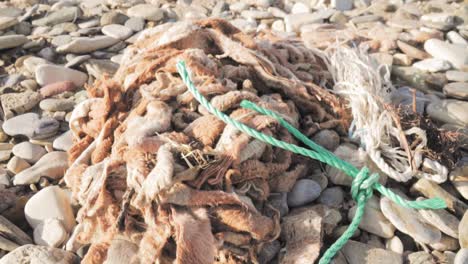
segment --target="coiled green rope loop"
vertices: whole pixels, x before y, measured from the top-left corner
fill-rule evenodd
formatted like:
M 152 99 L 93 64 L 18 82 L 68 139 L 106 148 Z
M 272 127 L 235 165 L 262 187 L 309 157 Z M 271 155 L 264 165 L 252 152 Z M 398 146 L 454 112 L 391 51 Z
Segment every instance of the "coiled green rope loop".
M 227 124 L 231 125 L 250 136 L 273 146 L 277 147 L 320 161 L 343 171 L 354 179 L 351 188 L 352 197 L 357 203 L 357 209 L 354 218 L 346 231 L 324 254 L 318 263 L 323 264 L 328 264 L 339 250 L 343 247 L 358 227 L 364 213 L 365 204 L 373 194 L 373 188 L 400 206 L 417 209 L 442 209 L 447 207 L 445 201 L 439 198 L 435 198 L 418 201 L 409 201 L 402 198 L 390 190 L 378 183 L 379 174 L 373 174 L 369 176 L 369 170 L 365 167 L 359 170 L 349 163 L 338 158 L 332 153 L 308 138 L 298 130 L 286 121 L 278 114 L 272 111 L 260 107 L 252 102 L 245 100 L 240 103 L 241 107 L 253 110 L 259 113 L 270 116 L 274 118 L 293 135 L 310 149 L 305 148 L 279 140 L 273 137 L 263 134 L 252 128 L 231 118 L 222 112 L 212 106 L 210 102 L 197 90 L 190 78 L 190 74 L 183 60 L 177 63 L 178 71 L 183 81 L 196 100 L 211 113 Z

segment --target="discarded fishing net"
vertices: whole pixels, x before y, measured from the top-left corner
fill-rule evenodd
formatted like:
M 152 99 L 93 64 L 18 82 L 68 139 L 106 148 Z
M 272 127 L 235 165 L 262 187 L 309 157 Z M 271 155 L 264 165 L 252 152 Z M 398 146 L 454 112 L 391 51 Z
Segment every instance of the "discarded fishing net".
M 145 32 L 137 43 L 125 53 L 120 68 L 112 79 L 106 78 L 87 88 L 90 98 L 77 106 L 72 115 L 70 125 L 76 143 L 69 151 L 70 167 L 65 176 L 65 182 L 73 190 L 73 198 L 81 205 L 77 218 L 78 224 L 67 245 L 67 249 L 74 249 L 84 244 L 92 244 L 84 259 L 85 263 L 103 263 L 112 240 L 125 239 L 139 245 L 138 253 L 133 258 L 134 263 L 213 263 L 214 259 L 221 263 L 255 263 L 264 243 L 277 239 L 280 234 L 279 212 L 266 200 L 272 192 L 289 192 L 294 183 L 311 169 L 311 161 L 295 157 L 290 152 L 269 146 L 242 133 L 230 125 L 226 125 L 197 104 L 177 73 L 176 63 L 183 59 L 191 69 L 194 82 L 201 93 L 208 98 L 215 107 L 253 128 L 287 142 L 295 142 L 290 134 L 272 118 L 238 107 L 241 100 L 247 99 L 278 113 L 289 122 L 310 136 L 320 129 L 334 129 L 343 136 L 349 121 L 340 99 L 317 85 L 323 78 L 325 64 L 300 42 L 282 39 L 268 34 L 246 35 L 222 19 L 161 25 Z
M 261 133 L 272 136 L 284 142 L 297 143 L 290 133 L 273 118 L 239 106 L 242 100 L 246 99 L 277 113 L 309 138 L 324 128 L 345 136 L 351 122 L 351 113 L 339 97 L 318 85 L 330 85 L 332 80 L 325 59 L 298 41 L 285 39 L 262 31 L 254 36 L 247 35 L 223 20 L 210 19 L 196 22 L 183 22 L 161 25 L 145 31 L 136 43 L 124 53 L 120 68 L 112 78 L 103 78 L 88 88 L 89 99 L 77 105 L 69 121 L 75 144 L 69 151 L 70 166 L 65 176 L 65 181 L 72 191 L 73 198 L 80 206 L 77 217 L 78 224 L 66 246 L 68 250 L 75 250 L 82 245 L 91 244 L 83 263 L 103 263 L 117 240 L 126 240 L 138 246 L 137 252 L 132 258 L 132 263 L 258 263 L 264 246 L 280 237 L 297 239 L 286 246 L 290 249 L 284 258 L 284 263 L 293 263 L 299 259 L 312 262 L 318 257 L 321 231 L 314 233 L 316 243 L 309 244 L 315 251 L 301 245 L 307 241 L 307 230 L 321 229 L 320 221 L 306 227 L 288 223 L 280 225 L 280 213 L 268 198 L 272 193 L 289 192 L 296 181 L 318 167 L 318 163 L 266 144 L 241 132 L 231 125 L 227 125 L 198 104 L 177 73 L 176 63 L 183 60 L 191 70 L 191 78 L 200 93 L 208 99 L 214 107 Z M 299 211 L 287 217 L 303 223 L 304 212 Z

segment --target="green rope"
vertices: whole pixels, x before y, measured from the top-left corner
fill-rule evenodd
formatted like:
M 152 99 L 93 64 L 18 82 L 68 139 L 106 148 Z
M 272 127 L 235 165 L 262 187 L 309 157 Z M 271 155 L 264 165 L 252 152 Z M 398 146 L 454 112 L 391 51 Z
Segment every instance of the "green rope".
M 178 72 L 188 89 L 199 103 L 211 113 L 227 124 L 231 125 L 250 136 L 268 144 L 320 161 L 343 171 L 354 179 L 350 188 L 353 199 L 357 202 L 357 209 L 354 217 L 350 225 L 344 233 L 324 254 L 320 260 L 319 264 L 328 264 L 339 250 L 340 250 L 354 233 L 358 227 L 364 213 L 365 203 L 372 197 L 374 188 L 388 198 L 400 206 L 417 209 L 442 209 L 447 207 L 445 201 L 439 198 L 435 198 L 418 201 L 409 201 L 402 198 L 390 190 L 378 183 L 379 174 L 373 174 L 369 176 L 369 169 L 365 167 L 359 170 L 349 163 L 338 158 L 332 153 L 309 139 L 275 112 L 262 108 L 251 102 L 245 100 L 241 102 L 241 107 L 255 111 L 259 113 L 273 117 L 294 136 L 311 149 L 308 149 L 282 141 L 262 133 L 246 125 L 231 118 L 222 112 L 212 106 L 210 102 L 197 90 L 190 78 L 190 74 L 184 62 L 180 60 L 177 64 Z

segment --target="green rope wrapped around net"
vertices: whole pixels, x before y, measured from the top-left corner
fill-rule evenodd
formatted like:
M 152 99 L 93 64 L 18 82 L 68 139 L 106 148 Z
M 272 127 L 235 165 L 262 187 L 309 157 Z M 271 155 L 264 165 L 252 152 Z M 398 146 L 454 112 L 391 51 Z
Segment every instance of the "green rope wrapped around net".
M 197 90 L 190 78 L 190 73 L 183 61 L 177 63 L 178 71 L 183 81 L 196 100 L 212 114 L 227 124 L 231 125 L 250 136 L 273 146 L 281 148 L 319 161 L 342 170 L 353 179 L 351 190 L 352 197 L 357 202 L 357 209 L 354 217 L 350 225 L 340 238 L 325 252 L 319 262 L 321 264 L 328 264 L 354 233 L 362 219 L 366 202 L 372 197 L 374 189 L 400 206 L 417 209 L 442 209 L 447 207 L 445 201 L 439 198 L 435 198 L 418 201 L 409 201 L 404 199 L 382 185 L 378 182 L 378 174 L 369 175 L 369 170 L 365 167 L 359 170 L 349 163 L 338 158 L 332 153 L 308 138 L 276 113 L 258 106 L 252 102 L 245 100 L 240 103 L 241 107 L 253 110 L 257 112 L 274 118 L 294 136 L 304 144 L 310 148 L 309 149 L 285 142 L 264 134 L 246 125 L 231 118 L 222 112 L 212 106 L 210 102 Z

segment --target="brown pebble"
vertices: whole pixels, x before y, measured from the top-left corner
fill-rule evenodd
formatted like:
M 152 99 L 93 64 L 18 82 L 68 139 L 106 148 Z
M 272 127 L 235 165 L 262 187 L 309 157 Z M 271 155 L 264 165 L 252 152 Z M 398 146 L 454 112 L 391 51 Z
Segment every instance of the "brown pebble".
M 71 81 L 65 81 L 61 82 L 58 82 L 50 84 L 45 86 L 40 89 L 40 92 L 43 97 L 48 97 L 62 93 L 68 91 L 72 91 L 76 88 L 75 84 Z

